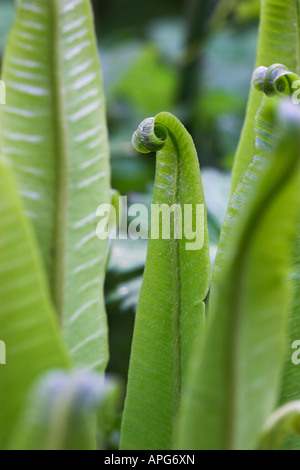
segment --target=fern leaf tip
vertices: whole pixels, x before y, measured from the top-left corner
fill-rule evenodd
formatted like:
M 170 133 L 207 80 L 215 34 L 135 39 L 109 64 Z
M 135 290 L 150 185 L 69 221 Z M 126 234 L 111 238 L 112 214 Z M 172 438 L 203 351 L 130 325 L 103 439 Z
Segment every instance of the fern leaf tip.
M 137 130 L 134 134 L 132 139 L 132 143 L 134 147 L 138 152 L 143 153 L 147 153 L 156 152 L 162 149 L 165 145 L 168 138 L 168 132 L 167 128 L 163 125 L 155 122 L 157 118 L 146 118 L 140 125 Z

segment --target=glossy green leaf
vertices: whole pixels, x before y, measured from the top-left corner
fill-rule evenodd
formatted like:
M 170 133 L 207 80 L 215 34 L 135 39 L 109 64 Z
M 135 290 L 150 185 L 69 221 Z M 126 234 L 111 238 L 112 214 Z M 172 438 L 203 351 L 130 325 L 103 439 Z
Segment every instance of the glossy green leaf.
M 204 219 L 198 218 L 201 222 L 200 231 L 204 238 L 204 246 L 200 249 L 193 251 L 186 250 L 187 238 L 176 239 L 172 222 L 170 239 L 150 239 L 145 272 L 138 308 L 132 350 L 127 396 L 122 426 L 121 445 L 122 449 L 171 449 L 174 426 L 178 413 L 186 371 L 195 341 L 199 339 L 204 327 L 205 311 L 204 301 L 208 291 L 210 268 L 208 244 L 208 236 L 205 207 Z M 154 195 L 154 204 L 164 204 L 170 207 L 177 203 L 183 210 L 184 204 L 190 204 L 194 215 L 193 228 L 195 231 L 196 204 L 205 205 L 201 179 L 196 151 L 190 136 L 180 122 L 170 113 L 162 113 L 154 118 L 143 121 L 135 135 L 133 142 L 137 149 L 143 153 L 157 150 L 157 165 Z
M 282 365 L 286 349 L 286 328 L 290 296 L 288 277 L 290 252 L 296 232 L 300 207 L 298 195 L 299 184 L 300 117 L 298 107 L 293 105 L 289 101 L 279 108 L 281 119 L 278 129 L 273 123 L 273 131 L 281 137 L 275 151 L 266 156 L 258 152 L 241 181 L 230 203 L 223 228 L 213 276 L 209 315 L 209 324 L 202 357 L 196 354 L 190 381 L 190 389 L 184 404 L 181 427 L 180 449 L 208 449 L 247 450 L 256 448 L 259 435 L 266 420 L 276 405 Z M 273 115 L 273 104 L 269 101 L 264 110 L 265 114 Z
M 300 4 L 299 0 L 263 0 L 261 3 L 261 21 L 259 38 L 258 43 L 257 66 L 270 66 L 272 63 L 281 62 L 291 71 L 300 74 L 300 56 L 299 51 L 300 29 Z M 252 159 L 252 146 L 254 131 L 255 116 L 263 100 L 263 95 L 256 89 L 252 89 L 250 95 L 248 106 L 247 114 L 242 135 L 235 159 L 233 171 L 232 190 L 234 191 L 242 174 L 245 170 Z M 300 389 L 299 385 L 300 377 L 299 373 L 291 363 L 289 350 L 287 360 L 287 365 L 284 371 L 281 399 L 281 404 L 300 398 Z M 300 306 L 296 296 L 292 310 L 290 321 L 290 339 L 299 332 L 300 324 Z M 295 292 L 299 287 L 297 280 L 297 262 L 295 259 L 294 275 L 292 280 Z M 291 442 L 290 448 L 295 448 L 295 444 L 300 451 L 300 443 L 298 438 L 298 443 Z M 299 246 L 295 249 L 299 251 Z
M 282 388 L 279 403 L 281 405 L 300 399 L 300 369 L 293 364 L 291 360 L 291 345 L 300 338 L 300 302 L 299 298 L 300 280 L 300 258 L 300 242 L 299 244 L 300 225 L 298 225 L 298 235 L 292 255 L 292 260 L 293 268 L 291 268 L 290 281 L 293 291 L 292 304 L 290 309 L 289 326 L 289 342 L 287 350 L 287 354 L 286 365 L 283 372 Z M 268 68 L 262 67 L 254 73 L 254 82 L 257 88 L 262 90 L 272 96 L 280 90 L 290 95 L 293 96 L 295 91 L 293 87 L 294 82 L 300 80 L 298 76 L 289 72 L 285 67 L 276 64 Z M 271 155 L 278 141 L 278 135 L 272 127 L 270 118 L 267 114 L 269 109 L 265 104 L 269 98 L 263 97 L 262 106 L 257 114 L 255 123 L 256 131 L 256 137 L 255 142 L 256 154 L 266 158 Z M 300 449 L 300 437 L 291 437 L 286 445 L 288 449 L 293 450 Z M 294 195 L 296 201 L 300 201 L 300 193 Z M 297 176 L 300 188 L 300 171 Z
M 58 326 L 51 303 L 42 262 L 40 258 L 34 234 L 30 224 L 24 214 L 24 210 L 9 168 L 0 159 L 0 339 L 6 343 L 6 366 L 0 365 L 0 449 L 5 448 L 23 406 L 25 397 L 34 380 L 41 374 L 52 368 L 69 367 L 69 360 L 59 333 Z
M 284 406 L 272 414 L 268 420 L 263 431 L 260 443 L 260 450 L 280 450 L 288 435 L 295 434 L 300 435 L 300 401 L 294 401 Z
M 280 402 L 283 405 L 291 401 L 300 399 L 300 366 L 293 363 L 292 356 L 295 351 L 293 348 L 296 342 L 300 340 L 300 295 L 299 297 L 300 288 L 300 227 L 298 227 L 298 236 L 295 247 L 294 266 L 294 271 L 291 276 L 291 282 L 293 290 L 293 303 L 289 320 L 289 341 L 287 353 L 286 364 L 284 369 Z M 300 436 L 290 436 L 285 443 L 285 450 L 300 450 Z
M 96 211 L 99 204 L 110 202 L 109 182 L 108 147 L 101 78 L 89 0 L 19 0 L 16 19 L 8 41 L 3 68 L 3 76 L 7 89 L 7 103 L 2 114 L 2 151 L 9 160 L 17 177 L 27 214 L 33 222 L 46 268 L 55 305 L 64 328 L 65 339 L 77 367 L 83 368 L 87 367 L 103 371 L 107 362 L 107 328 L 102 290 L 106 257 L 106 242 L 96 239 Z
M 257 54 L 256 67 L 263 66 L 269 67 L 272 63 L 283 63 L 287 68 L 293 72 L 300 73 L 300 58 L 298 45 L 300 38 L 300 0 L 261 0 L 261 19 Z M 246 118 L 240 142 L 238 147 L 233 170 L 232 187 L 232 191 L 234 191 L 242 175 L 252 160 L 253 154 L 254 123 L 256 114 L 262 102 L 263 95 L 253 88 L 250 94 Z
M 96 450 L 97 446 L 96 437 L 96 413 L 100 415 L 102 420 L 101 425 L 107 425 L 105 414 L 105 410 L 111 399 L 115 402 L 116 383 L 109 380 L 105 381 L 95 373 L 67 373 L 55 370 L 39 380 L 30 393 L 19 423 L 10 444 L 10 450 Z

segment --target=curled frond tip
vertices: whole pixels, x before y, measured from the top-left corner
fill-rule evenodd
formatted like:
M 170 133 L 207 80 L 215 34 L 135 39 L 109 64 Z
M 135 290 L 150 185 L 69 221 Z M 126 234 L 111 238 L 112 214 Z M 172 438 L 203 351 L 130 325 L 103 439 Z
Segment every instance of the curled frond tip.
M 281 64 L 274 64 L 269 67 L 259 66 L 255 71 L 252 80 L 252 84 L 256 90 L 264 92 L 267 96 L 271 97 L 277 95 L 286 95 L 291 96 L 295 89 L 293 86 L 294 82 L 300 80 L 300 77 L 296 74 L 290 71 L 289 71 L 287 67 Z
M 137 130 L 134 134 L 132 139 L 132 143 L 136 150 L 143 153 L 157 152 L 163 148 L 168 138 L 168 131 L 166 127 L 162 124 L 156 123 L 154 118 L 148 118 L 141 123 Z

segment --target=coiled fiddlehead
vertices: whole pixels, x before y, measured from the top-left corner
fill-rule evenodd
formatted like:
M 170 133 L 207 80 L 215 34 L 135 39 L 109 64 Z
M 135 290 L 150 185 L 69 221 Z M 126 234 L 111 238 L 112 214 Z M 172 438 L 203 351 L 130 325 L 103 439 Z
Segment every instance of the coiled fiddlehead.
M 155 122 L 156 118 L 147 118 L 140 124 L 137 130 L 134 134 L 132 139 L 132 143 L 136 150 L 141 153 L 145 153 L 156 152 L 162 149 L 165 145 L 168 138 L 168 132 L 167 128 L 163 125 Z
M 263 93 L 263 97 L 260 108 L 258 110 L 255 117 L 254 140 L 254 158 L 269 158 L 272 154 L 278 142 L 279 135 L 281 131 L 282 123 L 279 119 L 276 124 L 273 119 L 271 110 L 276 106 L 276 102 L 285 99 L 292 101 L 294 104 L 298 104 L 300 95 L 299 91 L 300 77 L 296 74 L 290 71 L 285 65 L 279 64 L 274 64 L 269 67 L 262 66 L 256 69 L 253 75 L 252 82 L 253 88 Z
M 300 81 L 300 77 L 296 74 L 290 71 L 289 71 L 287 67 L 281 64 L 274 64 L 269 67 L 260 66 L 254 72 L 252 80 L 252 84 L 256 90 L 261 91 L 268 97 L 272 97 L 278 95 L 287 95 L 291 96 L 295 90 L 294 84 L 296 81 Z

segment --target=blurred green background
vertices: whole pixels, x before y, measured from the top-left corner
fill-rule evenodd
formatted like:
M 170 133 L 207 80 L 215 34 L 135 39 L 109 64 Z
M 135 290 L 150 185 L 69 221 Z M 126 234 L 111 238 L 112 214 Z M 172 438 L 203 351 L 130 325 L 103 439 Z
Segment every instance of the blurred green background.
M 152 0 L 147 2 L 139 0 L 93 0 L 100 58 L 103 72 L 107 103 L 107 112 L 111 146 L 112 186 L 129 197 L 129 202 L 151 204 L 155 165 L 155 157 L 138 155 L 131 146 L 131 136 L 142 120 L 161 111 L 171 111 L 180 118 L 194 138 L 201 166 L 208 210 L 211 250 L 211 257 L 213 262 L 220 230 L 229 196 L 230 172 L 244 117 L 251 77 L 254 67 L 260 0 Z M 106 284 L 106 294 L 109 319 L 111 356 L 109 370 L 126 378 L 135 313 L 146 256 L 147 242 L 115 241 L 111 249 L 111 255 Z M 0 0 L 0 54 L 2 58 L 5 42 L 14 16 L 15 0 Z

